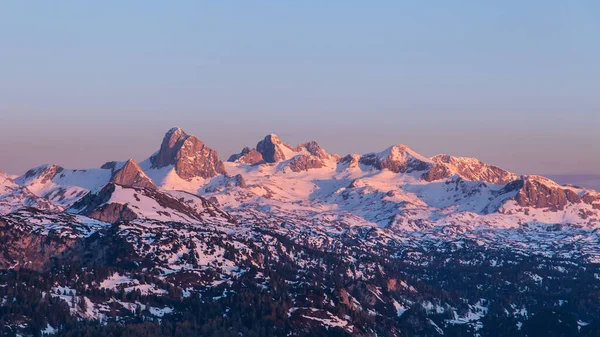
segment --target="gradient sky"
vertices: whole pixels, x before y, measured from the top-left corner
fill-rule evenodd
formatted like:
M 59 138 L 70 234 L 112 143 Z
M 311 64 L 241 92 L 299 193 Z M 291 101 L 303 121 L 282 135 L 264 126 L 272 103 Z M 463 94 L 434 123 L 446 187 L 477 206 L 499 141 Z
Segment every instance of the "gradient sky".
M 177 124 L 220 152 L 222 159 L 259 140 L 267 133 L 276 133 L 289 144 L 314 139 L 331 152 L 343 154 L 379 151 L 395 143 L 404 143 L 426 156 L 442 153 L 476 157 L 522 174 L 600 174 L 600 2 L 595 0 L 517 1 L 391 1 L 100 1 L 0 2 L 0 170 L 17 174 L 39 164 L 55 163 L 72 168 L 97 167 L 107 160 L 144 159 L 157 150 L 164 132 Z

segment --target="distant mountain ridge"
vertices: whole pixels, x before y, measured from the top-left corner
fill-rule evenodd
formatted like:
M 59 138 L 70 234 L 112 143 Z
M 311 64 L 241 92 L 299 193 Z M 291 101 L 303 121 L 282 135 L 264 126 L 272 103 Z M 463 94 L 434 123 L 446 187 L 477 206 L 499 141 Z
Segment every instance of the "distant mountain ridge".
M 214 200 L 226 205 L 238 204 L 241 197 L 248 202 L 261 196 L 286 202 L 299 202 L 308 201 L 335 204 L 354 215 L 364 212 L 361 205 L 350 206 L 348 202 L 339 200 L 335 195 L 339 193 L 346 198 L 359 190 L 376 192 L 371 201 L 389 208 L 395 196 L 405 195 L 402 199 L 418 207 L 429 207 L 427 212 L 433 214 L 440 205 L 447 207 L 453 204 L 459 209 L 490 213 L 499 211 L 512 200 L 519 207 L 529 207 L 557 212 L 582 205 L 586 210 L 582 213 L 596 215 L 600 202 L 597 192 L 570 186 L 561 186 L 546 178 L 521 176 L 475 159 L 442 155 L 426 158 L 405 145 L 394 145 L 381 152 L 341 156 L 330 154 L 315 141 L 310 141 L 294 147 L 284 142 L 275 134 L 268 135 L 258 142 L 254 148 L 246 147 L 239 153 L 230 156 L 227 162 L 220 161 L 220 155 L 197 138 L 176 127 L 166 133 L 157 152 L 138 165 L 134 160 L 106 163 L 100 169 L 78 170 L 67 170 L 56 165 L 45 165 L 30 170 L 14 180 L 18 184 L 40 197 L 68 208 L 88 193 L 96 193 L 110 183 L 128 187 L 182 190 L 193 193 L 209 193 Z M 431 190 L 441 182 L 456 182 L 457 178 L 472 182 L 468 193 L 452 192 L 454 202 L 447 199 L 441 203 L 424 194 L 435 194 L 442 198 L 450 198 L 447 189 Z M 385 221 L 375 220 L 381 226 L 397 223 L 399 214 L 408 215 L 395 205 L 387 211 L 367 216 L 366 221 L 388 217 Z M 286 190 L 289 181 L 296 185 L 301 181 L 305 188 L 316 189 L 312 194 L 298 193 L 293 197 Z M 319 187 L 317 181 L 331 181 L 328 186 L 335 185 L 346 179 L 352 180 L 346 186 L 340 185 L 332 194 Z M 482 194 L 477 202 L 484 206 L 473 208 L 461 203 L 472 200 L 476 194 Z M 507 198 L 500 202 L 494 197 L 482 197 L 487 194 L 495 195 L 503 191 Z M 390 176 L 386 183 L 380 184 L 381 176 Z M 263 177 L 273 177 L 262 183 Z
M 69 169 L 56 165 L 41 165 L 14 179 L 0 172 L 0 324 L 22 336 L 37 335 L 110 335 L 110 330 L 137 329 L 153 335 L 247 335 L 330 336 L 523 336 L 552 322 L 573 332 L 564 336 L 591 336 L 600 324 L 598 281 L 600 277 L 600 194 L 594 190 L 557 183 L 543 176 L 521 176 L 473 158 L 438 155 L 428 159 L 402 143 L 380 151 L 342 156 L 328 152 L 313 140 L 294 146 L 271 134 L 222 161 L 218 153 L 200 140 L 176 127 L 167 132 L 154 153 L 144 160 L 111 161 L 92 169 Z

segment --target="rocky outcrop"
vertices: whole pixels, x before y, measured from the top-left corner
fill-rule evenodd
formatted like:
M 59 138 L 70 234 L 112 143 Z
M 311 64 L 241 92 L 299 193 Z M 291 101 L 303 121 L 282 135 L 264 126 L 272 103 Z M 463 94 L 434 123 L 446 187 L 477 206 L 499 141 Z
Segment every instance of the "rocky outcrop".
M 68 260 L 77 261 L 83 256 L 82 252 L 74 255 L 68 254 L 74 249 L 82 246 L 84 239 L 93 233 L 107 225 L 97 222 L 91 224 L 90 219 L 83 219 L 72 214 L 42 211 L 36 208 L 27 207 L 0 217 L 0 270 L 15 269 L 45 270 L 49 268 L 53 259 L 62 258 Z
M 433 162 L 417 153 L 405 145 L 397 145 L 391 147 L 380 153 L 372 153 L 364 155 L 360 158 L 359 163 L 365 165 L 372 166 L 375 168 L 380 170 L 387 169 L 395 173 L 409 173 L 417 171 L 427 171 L 433 166 Z
M 160 168 L 173 165 L 177 174 L 184 179 L 189 180 L 195 177 L 209 178 L 226 173 L 224 166 L 216 151 L 206 146 L 204 143 L 194 136 L 189 135 L 179 128 L 174 128 L 169 130 L 163 139 L 159 152 L 150 158 L 152 164 L 152 168 Z
M 526 177 L 523 177 L 516 186 L 521 186 L 515 198 L 516 202 L 522 207 L 545 208 L 550 209 L 554 211 L 559 210 L 563 210 L 565 206 L 571 203 L 578 203 L 582 201 L 581 197 L 578 196 L 576 192 L 568 188 L 563 187 L 546 178 L 537 176 L 530 176 Z
M 340 156 L 334 154 L 330 154 L 325 151 L 316 141 L 310 141 L 305 143 L 298 145 L 296 149 L 297 152 L 305 151 L 318 158 L 322 159 L 339 160 Z
M 111 182 L 117 184 L 125 186 L 134 187 L 152 188 L 156 188 L 156 186 L 152 180 L 146 175 L 140 167 L 135 160 L 131 159 L 125 163 L 123 167 L 116 171 L 111 178 Z
M 256 149 L 262 156 L 265 162 L 269 163 L 273 163 L 284 160 L 289 159 L 286 157 L 285 150 L 296 152 L 291 146 L 282 142 L 276 134 L 270 134 L 257 144 Z
M 342 165 L 342 168 L 353 168 L 358 167 L 359 161 L 360 163 L 361 156 L 357 154 L 350 154 L 343 157 L 338 161 L 338 165 Z
M 240 153 L 231 155 L 228 160 L 230 162 L 238 162 L 253 165 L 258 163 L 263 162 L 263 158 L 260 152 L 259 152 L 254 148 L 250 149 L 249 147 L 245 147 Z
M 486 164 L 474 158 L 455 157 L 448 155 L 438 155 L 431 158 L 434 163 L 433 167 L 423 175 L 423 179 L 427 181 L 433 181 L 447 178 L 456 174 L 467 180 L 478 181 L 482 181 L 493 184 L 502 185 L 506 184 L 518 178 L 515 174 L 493 165 Z
M 316 156 L 312 155 L 303 155 L 298 155 L 292 158 L 289 162 L 286 167 L 290 168 L 294 172 L 298 172 L 307 171 L 310 169 L 323 168 L 325 165 L 322 159 Z
M 39 184 L 45 184 L 53 179 L 65 169 L 57 165 L 45 165 L 27 171 L 24 176 L 17 178 L 17 184 L 24 185 L 28 181 L 34 179 L 39 179 Z

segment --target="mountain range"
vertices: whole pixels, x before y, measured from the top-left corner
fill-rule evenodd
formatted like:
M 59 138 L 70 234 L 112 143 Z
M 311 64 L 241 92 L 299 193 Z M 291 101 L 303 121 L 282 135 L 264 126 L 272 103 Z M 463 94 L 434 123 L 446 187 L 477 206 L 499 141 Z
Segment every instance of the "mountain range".
M 179 329 L 193 335 L 241 335 L 469 336 L 532 336 L 549 330 L 566 332 L 562 335 L 590 335 L 600 330 L 600 310 L 590 304 L 600 299 L 600 192 L 572 185 L 562 185 L 542 176 L 521 176 L 479 160 L 442 154 L 427 158 L 401 143 L 378 152 L 342 155 L 330 154 L 313 140 L 292 147 L 272 133 L 223 161 L 216 151 L 178 127 L 167 131 L 157 151 L 139 163 L 134 160 L 106 162 L 100 168 L 70 169 L 51 164 L 33 168 L 15 178 L 0 172 L 0 325 L 7 327 L 1 332 L 25 335 L 106 335 L 118 327 L 165 335 Z M 57 314 L 36 315 L 30 305 Z

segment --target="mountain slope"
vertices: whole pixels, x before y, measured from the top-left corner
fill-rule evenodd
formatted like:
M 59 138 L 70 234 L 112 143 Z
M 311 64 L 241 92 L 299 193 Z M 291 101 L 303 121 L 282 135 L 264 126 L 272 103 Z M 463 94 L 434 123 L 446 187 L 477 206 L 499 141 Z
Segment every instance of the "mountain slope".
M 189 135 L 179 128 L 173 128 L 168 131 L 163 140 L 159 151 L 149 159 L 152 165 L 151 168 L 159 169 L 172 166 L 179 177 L 185 180 L 191 179 L 195 177 L 210 178 L 220 174 L 224 174 L 225 170 L 217 152 L 207 146 L 197 138 Z
M 292 147 L 274 135 L 267 135 L 254 149 L 246 148 L 225 163 L 199 140 L 175 127 L 165 135 L 159 151 L 139 165 L 133 160 L 105 163 L 100 169 L 68 170 L 55 165 L 40 166 L 13 181 L 0 174 L 0 203 L 6 199 L 5 215 L 0 215 L 0 324 L 3 334 L 37 335 L 50 331 L 59 336 L 143 335 L 148 336 L 202 335 L 369 336 L 531 336 L 533 331 L 545 336 L 562 330 L 564 336 L 591 336 L 600 324 L 600 282 L 600 193 L 557 183 L 539 176 L 520 176 L 474 159 L 440 155 L 429 159 L 401 144 L 379 152 L 341 157 L 329 153 L 314 141 Z M 54 199 L 63 206 L 52 207 Z
M 41 210 L 60 211 L 61 207 L 46 199 L 37 196 L 30 191 L 25 187 L 20 186 L 11 179 L 4 173 L 0 170 L 0 215 L 10 213 L 24 207 L 34 207 Z

